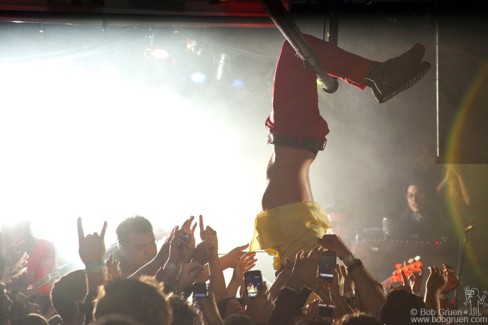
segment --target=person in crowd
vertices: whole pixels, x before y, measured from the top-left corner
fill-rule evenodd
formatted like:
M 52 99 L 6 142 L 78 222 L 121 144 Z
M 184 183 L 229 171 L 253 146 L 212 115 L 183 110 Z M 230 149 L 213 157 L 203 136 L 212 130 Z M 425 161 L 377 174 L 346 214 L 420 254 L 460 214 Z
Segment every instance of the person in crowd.
M 156 241 L 151 222 L 146 218 L 142 216 L 134 216 L 125 219 L 118 225 L 116 231 L 118 242 L 118 247 L 112 254 L 114 259 L 119 261 L 120 272 L 123 277 L 128 277 L 154 258 L 157 253 Z
M 141 295 L 136 294 L 135 290 L 142 290 L 142 294 L 151 293 L 152 297 L 160 302 L 162 296 L 165 300 L 169 294 L 184 294 L 202 271 L 202 266 L 196 261 L 192 261 L 193 256 L 187 252 L 188 237 L 181 232 L 175 230 L 168 240 L 168 256 L 155 276 L 145 276 L 137 278 L 117 279 L 108 282 L 108 273 L 104 258 L 106 253 L 104 238 L 107 225 L 105 222 L 100 234 L 96 233 L 85 236 L 82 224 L 81 217 L 78 221 L 78 233 L 80 249 L 80 257 L 85 265 L 88 293 L 85 298 L 85 324 L 90 323 L 93 309 L 94 322 L 105 322 L 107 318 L 128 317 L 131 322 L 145 322 L 135 314 L 135 308 L 121 308 L 113 311 L 110 307 L 116 297 L 108 294 L 113 293 L 123 297 L 121 301 L 115 304 L 124 305 L 135 299 L 141 299 Z M 210 280 L 212 284 L 212 301 L 202 302 L 207 308 L 208 318 L 215 320 L 216 316 L 212 314 L 212 303 L 215 305 L 214 292 L 222 297 L 225 290 L 225 284 L 217 252 L 216 232 L 211 227 L 202 228 L 201 237 L 212 244 L 208 246 L 210 258 Z M 181 228 L 193 235 L 196 226 L 192 224 L 193 217 L 184 222 Z M 154 311 L 156 317 L 171 314 L 171 305 L 167 302 L 159 308 L 168 309 L 168 313 L 163 310 Z M 137 301 L 139 305 L 136 309 L 144 308 Z M 130 290 L 123 289 L 127 287 L 134 288 Z M 126 297 L 129 293 L 134 295 L 130 297 Z M 151 290 L 146 286 L 154 286 Z M 138 281 L 145 282 L 142 286 Z M 113 287 L 113 283 L 119 284 Z M 102 291 L 97 290 L 101 287 Z
M 142 277 L 139 279 L 119 279 L 106 283 L 99 292 L 95 303 L 94 318 L 96 320 L 104 316 L 121 314 L 129 317 L 143 324 L 168 325 L 172 325 L 172 311 L 167 297 L 163 292 L 163 284 L 156 282 L 153 278 L 147 277 Z
M 314 200 L 309 178 L 309 170 L 319 151 L 324 149 L 329 131 L 328 124 L 319 113 L 316 75 L 297 55 L 291 44 L 285 40 L 278 60 L 273 85 L 272 111 L 266 121 L 266 126 L 269 130 L 268 143 L 275 145 L 267 169 L 267 185 L 262 198 L 262 212 L 258 214 L 255 220 L 255 230 L 250 249 L 255 250 L 264 249 L 275 258 L 274 263 L 275 269 L 279 269 L 287 257 L 293 258 L 299 250 L 310 251 L 316 244 L 316 239 L 322 237 L 331 226 L 327 215 Z M 326 72 L 362 89 L 369 86 L 380 103 L 384 102 L 419 81 L 429 70 L 430 64 L 422 61 L 425 49 L 422 45 L 417 44 L 400 56 L 382 63 L 369 60 L 341 49 L 327 42 L 308 35 L 304 35 Z
M 9 289 L 26 296 L 29 302 L 38 306 L 39 310 L 42 314 L 47 314 L 50 307 L 49 295 L 53 283 L 49 279 L 49 274 L 55 270 L 57 264 L 56 259 L 56 252 L 53 243 L 45 239 L 35 237 L 31 230 L 31 219 L 20 218 L 20 219 L 3 223 L 3 229 L 5 240 L 7 244 L 6 251 L 7 264 L 15 269 L 24 270 L 26 272 L 20 272 L 13 276 L 8 283 Z
M 168 298 L 173 317 L 173 324 L 186 325 L 204 325 L 203 315 L 196 306 L 192 305 L 187 301 L 186 297 L 175 294 L 171 294 Z
M 84 270 L 75 270 L 63 276 L 57 281 L 55 282 L 51 292 L 51 301 L 55 311 L 60 317 L 64 325 L 79 325 L 83 323 L 84 317 L 84 313 L 80 309 L 80 305 L 83 301 L 87 293 L 86 286 L 86 279 Z
M 156 281 L 154 277 L 128 278 L 121 278 L 108 281 L 108 274 L 105 259 L 106 251 L 104 239 L 107 226 L 105 222 L 100 233 L 94 233 L 85 236 L 81 218 L 78 218 L 79 253 L 84 266 L 87 286 L 87 294 L 84 301 L 85 319 L 85 325 L 93 319 L 96 323 L 124 322 L 132 324 L 144 324 L 167 325 L 171 324 L 172 315 L 170 306 L 163 291 L 163 284 Z
M 165 241 L 158 250 L 155 243 L 155 238 L 152 225 L 149 220 L 141 216 L 136 216 L 125 219 L 118 227 L 116 231 L 119 243 L 119 247 L 113 252 L 107 261 L 110 273 L 115 274 L 119 268 L 121 277 L 138 277 L 142 275 L 155 275 L 168 259 L 170 251 L 169 250 L 171 240 L 176 240 L 179 247 L 184 251 L 182 257 L 185 262 L 189 262 L 195 251 L 195 256 L 194 261 L 200 262 L 200 265 L 206 265 L 200 259 L 202 256 L 203 247 L 195 247 L 195 240 L 194 233 L 197 223 L 194 223 L 194 217 L 192 216 L 186 220 L 181 226 L 174 227 L 167 237 Z M 248 246 L 248 244 L 236 247 L 220 258 L 221 265 L 224 269 L 233 268 L 244 251 Z M 201 280 L 208 280 L 208 268 L 201 275 Z M 201 215 L 199 220 L 204 220 Z M 195 263 L 192 267 L 196 267 Z
M 421 181 L 410 181 L 406 187 L 405 198 L 407 206 L 401 214 L 398 223 L 393 231 L 395 236 L 424 238 L 435 237 L 439 237 L 444 234 L 444 220 L 442 220 L 435 198 L 433 197 L 428 189 Z
M 411 324 L 411 316 L 412 318 L 411 310 L 417 310 L 420 314 L 420 310 L 426 310 L 428 309 L 422 298 L 406 290 L 395 290 L 388 294 L 385 304 L 382 307 L 380 313 L 380 320 L 382 324 L 389 325 L 396 325 Z

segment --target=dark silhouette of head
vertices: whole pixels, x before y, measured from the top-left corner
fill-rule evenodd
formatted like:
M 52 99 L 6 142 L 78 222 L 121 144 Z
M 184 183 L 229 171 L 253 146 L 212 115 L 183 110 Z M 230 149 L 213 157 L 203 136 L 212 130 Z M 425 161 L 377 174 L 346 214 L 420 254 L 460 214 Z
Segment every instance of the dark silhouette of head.
M 139 279 L 118 279 L 110 282 L 100 288 L 98 296 L 95 303 L 94 316 L 95 320 L 100 317 L 109 314 L 123 314 L 143 324 L 162 325 L 170 325 L 172 322 L 172 317 L 171 308 L 166 297 L 163 292 L 163 285 L 155 280 L 153 277 L 142 277 Z

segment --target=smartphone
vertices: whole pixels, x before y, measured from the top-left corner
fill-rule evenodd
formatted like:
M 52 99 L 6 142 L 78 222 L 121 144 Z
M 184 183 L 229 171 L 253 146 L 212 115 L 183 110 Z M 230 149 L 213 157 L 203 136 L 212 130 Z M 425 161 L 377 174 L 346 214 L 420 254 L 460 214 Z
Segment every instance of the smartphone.
M 204 298 L 208 297 L 207 284 L 204 282 L 196 282 L 194 283 L 193 284 L 193 298 L 196 299 L 200 298 Z
M 318 316 L 321 317 L 333 317 L 333 315 L 335 307 L 334 305 L 320 304 L 319 303 L 318 310 Z
M 244 277 L 245 283 L 249 297 L 254 297 L 258 294 L 258 290 L 262 287 L 262 281 L 263 283 L 261 271 L 257 270 L 251 270 L 253 271 L 249 271 L 245 272 Z
M 336 265 L 336 253 L 333 251 L 324 251 L 326 252 L 322 252 L 320 257 L 319 264 L 319 278 L 324 279 L 330 282 L 332 282 L 334 276 L 333 273 L 334 269 Z

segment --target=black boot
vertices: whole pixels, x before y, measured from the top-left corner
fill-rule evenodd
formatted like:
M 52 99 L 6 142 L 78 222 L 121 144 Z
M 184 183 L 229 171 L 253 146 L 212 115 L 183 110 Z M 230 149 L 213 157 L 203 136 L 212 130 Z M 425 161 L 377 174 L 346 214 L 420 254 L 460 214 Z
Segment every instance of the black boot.
M 370 67 L 366 80 L 368 86 L 370 86 L 375 97 L 379 103 L 383 103 L 399 93 L 411 87 L 423 78 L 430 68 L 430 63 L 421 61 L 425 52 L 425 48 L 420 44 L 415 44 L 412 48 L 398 57 L 386 61 L 382 63 L 373 63 Z

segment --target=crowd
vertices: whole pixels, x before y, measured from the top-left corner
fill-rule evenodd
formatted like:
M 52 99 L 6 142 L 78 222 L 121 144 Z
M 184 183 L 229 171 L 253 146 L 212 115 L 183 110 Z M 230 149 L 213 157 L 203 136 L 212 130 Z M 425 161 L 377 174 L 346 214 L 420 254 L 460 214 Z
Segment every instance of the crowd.
M 47 296 L 50 302 L 48 307 L 42 309 L 23 292 L 21 282 L 27 279 L 17 276 L 19 266 L 2 267 L 2 288 L 0 302 L 1 324 L 165 324 L 280 324 L 410 324 L 411 309 L 433 310 L 439 315 L 441 308 L 453 308 L 447 297 L 460 283 L 453 269 L 447 265 L 429 267 L 427 280 L 423 288 L 422 273 L 403 274 L 403 284 L 393 288 L 384 288 L 354 255 L 338 235 L 327 234 L 317 240 L 315 248 L 307 252 L 301 251 L 293 258 L 286 259 L 278 271 L 274 283 L 257 283 L 257 294 L 250 296 L 244 275 L 256 264 L 256 252 L 247 251 L 247 246 L 239 246 L 219 258 L 217 231 L 205 225 L 201 215 L 197 223 L 192 216 L 173 229 L 159 248 L 155 249 L 155 240 L 151 223 L 145 217 L 137 216 L 126 219 L 118 228 L 119 259 L 114 258 L 115 252 L 107 255 L 104 238 L 107 226 L 106 222 L 99 233 L 85 234 L 81 218 L 78 222 L 79 254 L 85 270 L 73 270 L 55 282 Z M 332 271 L 332 281 L 318 277 L 320 255 L 326 250 L 335 252 L 339 262 Z M 226 282 L 223 271 L 227 268 L 233 268 L 232 278 Z M 132 267 L 135 271 L 130 274 L 121 271 Z M 21 258 L 19 263 L 27 263 Z M 128 223 L 134 227 L 125 227 Z M 8 256 L 2 256 L 4 262 Z

